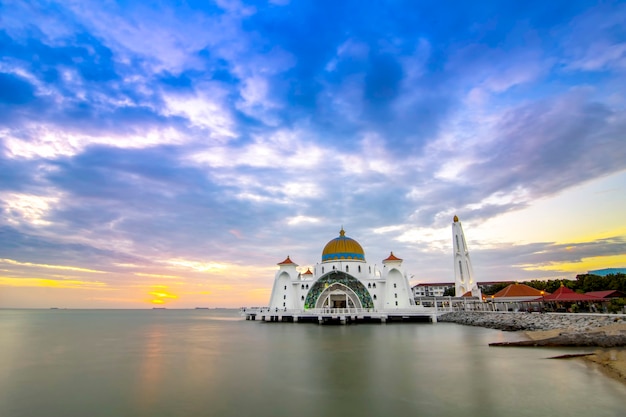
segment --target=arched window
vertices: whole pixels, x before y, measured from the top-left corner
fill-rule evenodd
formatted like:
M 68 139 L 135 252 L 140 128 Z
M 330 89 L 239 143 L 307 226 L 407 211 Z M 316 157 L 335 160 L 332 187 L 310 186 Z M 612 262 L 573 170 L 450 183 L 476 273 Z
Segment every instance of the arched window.
M 349 267 L 350 266 L 346 265 L 346 272 L 349 272 Z
M 376 288 L 376 284 L 374 282 L 373 284 L 373 288 Z
M 368 283 L 368 288 L 371 288 L 371 283 Z
M 371 265 L 369 268 L 369 272 L 371 275 Z
M 301 287 L 302 290 L 304 290 L 304 284 L 302 284 Z
M 359 274 L 361 271 L 361 267 L 359 264 L 358 269 Z
M 307 283 L 306 288 L 307 289 L 309 289 L 309 285 Z
M 304 296 L 301 296 L 301 300 L 304 301 Z
M 334 271 L 336 267 L 334 266 L 332 268 Z
M 373 297 L 374 300 L 378 299 L 377 298 L 376 294 L 374 294 Z
M 462 280 L 464 280 L 462 265 L 461 261 L 459 259 L 458 263 L 459 261 L 459 268 L 461 279 Z
M 396 287 L 397 289 L 397 284 L 396 283 L 393 284 L 395 289 Z
M 322 267 L 322 275 L 324 272 L 324 267 Z

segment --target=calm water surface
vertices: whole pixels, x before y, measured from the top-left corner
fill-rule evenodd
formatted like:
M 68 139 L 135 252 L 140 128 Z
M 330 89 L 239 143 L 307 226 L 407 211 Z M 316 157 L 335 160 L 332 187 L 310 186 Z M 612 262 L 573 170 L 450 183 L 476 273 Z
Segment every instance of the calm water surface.
M 330 326 L 307 324 L 250 322 L 240 319 L 236 311 L 195 310 L 0 310 L 0 417 L 141 416 L 273 416 L 484 416 L 623 416 L 626 405 L 626 387 L 606 377 L 590 366 L 579 360 L 548 360 L 544 358 L 578 350 L 535 348 L 491 348 L 486 344 L 520 337 L 515 334 L 445 323 Z

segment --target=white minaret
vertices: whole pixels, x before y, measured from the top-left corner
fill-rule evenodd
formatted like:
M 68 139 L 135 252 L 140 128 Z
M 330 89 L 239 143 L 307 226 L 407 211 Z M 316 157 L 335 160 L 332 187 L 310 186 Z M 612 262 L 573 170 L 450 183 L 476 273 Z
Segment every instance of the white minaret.
M 455 282 L 455 293 L 456 297 L 461 297 L 470 290 L 473 296 L 481 298 L 481 292 L 474 279 L 473 269 L 470 258 L 461 223 L 455 214 L 452 225 L 453 245 L 454 260 Z

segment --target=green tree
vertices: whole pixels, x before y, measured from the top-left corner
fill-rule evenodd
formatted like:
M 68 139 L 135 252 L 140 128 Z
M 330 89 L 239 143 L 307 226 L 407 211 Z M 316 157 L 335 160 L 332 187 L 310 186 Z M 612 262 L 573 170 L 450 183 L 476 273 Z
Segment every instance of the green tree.
M 513 283 L 511 282 L 499 282 L 501 283 L 496 283 L 492 285 L 482 287 L 482 293 L 485 295 L 493 295 L 499 291 L 505 288 L 509 285 Z
M 584 292 L 610 290 L 626 291 L 626 275 L 621 273 L 616 274 L 610 274 L 605 276 L 601 276 L 590 274 L 581 274 L 576 276 L 576 289 Z

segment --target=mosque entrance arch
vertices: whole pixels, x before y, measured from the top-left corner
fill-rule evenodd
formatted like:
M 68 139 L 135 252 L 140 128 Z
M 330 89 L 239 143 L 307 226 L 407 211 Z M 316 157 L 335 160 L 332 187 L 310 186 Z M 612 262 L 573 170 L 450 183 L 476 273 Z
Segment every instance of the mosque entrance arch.
M 325 289 L 318 298 L 315 308 L 362 308 L 361 302 L 353 291 L 345 285 L 338 283 L 334 283 Z
M 312 286 L 307 295 L 304 305 L 305 309 L 318 308 L 373 308 L 374 304 L 369 292 L 360 281 L 348 274 L 340 271 L 333 271 L 323 276 Z

